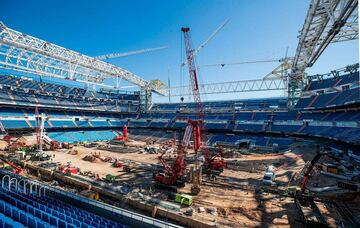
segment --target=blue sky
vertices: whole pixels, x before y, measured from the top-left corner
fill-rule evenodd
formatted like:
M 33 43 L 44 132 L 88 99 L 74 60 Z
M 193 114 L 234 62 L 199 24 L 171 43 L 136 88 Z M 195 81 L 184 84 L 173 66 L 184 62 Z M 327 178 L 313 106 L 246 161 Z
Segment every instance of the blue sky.
M 0 19 L 8 26 L 14 29 L 91 56 L 115 52 L 125 52 L 145 48 L 169 45 L 168 49 L 150 53 L 113 60 L 109 62 L 129 70 L 148 80 L 157 78 L 166 82 L 169 70 L 172 85 L 184 85 L 188 83 L 188 76 L 186 68 L 181 79 L 180 72 L 180 52 L 185 53 L 181 48 L 181 36 L 180 27 L 185 26 L 190 26 L 193 44 L 198 47 L 225 19 L 230 18 L 230 22 L 223 29 L 197 56 L 197 65 L 264 59 L 280 58 L 284 56 L 286 48 L 289 47 L 289 56 L 294 55 L 298 40 L 298 32 L 301 28 L 309 5 L 309 1 L 281 0 L 274 1 L 260 0 L 239 0 L 159 1 L 155 0 L 139 1 L 99 1 L 81 0 L 75 1 L 39 0 L 35 1 L 17 0 L 0 0 Z M 222 68 L 204 68 L 200 70 L 201 81 L 206 83 L 261 78 L 277 66 L 276 62 L 267 64 L 230 66 Z M 330 46 L 308 73 L 325 73 L 329 71 L 358 61 L 359 51 L 358 40 Z M 229 98 L 233 99 L 262 96 L 279 96 L 279 92 L 206 96 L 202 99 Z M 174 102 L 180 98 L 173 98 Z

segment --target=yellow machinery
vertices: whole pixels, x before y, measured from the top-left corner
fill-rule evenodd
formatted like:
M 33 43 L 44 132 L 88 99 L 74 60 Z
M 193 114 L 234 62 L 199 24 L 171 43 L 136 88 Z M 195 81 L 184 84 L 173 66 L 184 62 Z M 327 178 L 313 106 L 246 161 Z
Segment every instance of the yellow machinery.
M 189 195 L 183 194 L 176 194 L 175 201 L 181 204 L 182 205 L 191 206 L 192 204 L 193 197 Z

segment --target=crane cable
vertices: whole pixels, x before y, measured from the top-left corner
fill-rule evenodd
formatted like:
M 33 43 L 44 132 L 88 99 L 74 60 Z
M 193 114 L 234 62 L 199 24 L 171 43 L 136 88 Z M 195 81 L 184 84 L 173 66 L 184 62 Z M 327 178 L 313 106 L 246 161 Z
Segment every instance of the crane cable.
M 198 68 L 207 67 L 213 67 L 220 66 L 222 67 L 230 65 L 234 65 L 251 64 L 264 63 L 281 62 L 281 59 L 269 59 L 267 60 L 262 60 L 248 61 L 238 62 L 226 63 L 222 63 L 208 64 L 199 66 Z
M 183 71 L 184 71 L 182 63 L 183 63 L 183 49 L 182 51 L 183 47 L 183 38 L 181 32 L 180 35 L 180 85 L 182 89 L 183 87 Z M 183 91 L 184 90 L 180 89 L 180 96 L 182 99 L 183 95 Z

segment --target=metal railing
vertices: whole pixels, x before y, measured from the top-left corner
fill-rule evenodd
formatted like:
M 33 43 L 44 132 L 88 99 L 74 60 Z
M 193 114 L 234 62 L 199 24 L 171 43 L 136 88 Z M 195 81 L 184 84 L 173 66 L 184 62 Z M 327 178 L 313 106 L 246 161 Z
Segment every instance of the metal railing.
M 36 194 L 40 197 L 43 190 L 43 196 L 45 196 L 47 192 L 51 192 L 59 194 L 79 201 L 111 212 L 115 216 L 117 215 L 126 217 L 135 220 L 139 221 L 146 224 L 151 225 L 158 227 L 169 228 L 180 228 L 180 226 L 163 221 L 133 212 L 100 202 L 96 201 L 71 193 L 49 186 L 37 181 L 26 178 L 2 169 L 0 169 L 0 173 L 4 175 L 2 178 L 2 188 L 6 187 L 5 186 L 5 182 L 6 176 L 9 180 L 8 183 L 8 187 L 10 191 L 11 184 L 13 179 L 16 179 L 16 189 L 18 190 L 20 186 L 20 183 L 24 183 L 24 193 Z M 27 186 L 30 186 L 29 191 L 27 191 Z

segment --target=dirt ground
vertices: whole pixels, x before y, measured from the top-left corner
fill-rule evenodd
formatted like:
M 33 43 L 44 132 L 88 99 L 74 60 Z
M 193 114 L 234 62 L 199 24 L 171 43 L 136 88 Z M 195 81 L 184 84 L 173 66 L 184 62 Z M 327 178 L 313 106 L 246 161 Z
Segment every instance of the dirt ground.
M 234 161 L 228 158 L 228 161 L 237 164 L 241 170 L 227 169 L 219 177 L 214 180 L 204 178 L 200 194 L 194 198 L 194 212 L 193 217 L 211 223 L 215 223 L 222 227 L 240 227 L 244 226 L 251 227 L 265 226 L 282 227 L 287 227 L 294 224 L 293 218 L 296 217 L 296 209 L 292 199 L 288 198 L 280 198 L 279 196 L 268 193 L 255 194 L 254 189 L 260 186 L 264 170 L 263 168 L 274 163 L 279 167 L 277 181 L 281 185 L 285 186 L 288 182 L 292 174 L 302 168 L 304 164 L 302 157 L 295 153 L 290 151 L 283 154 L 251 155 L 244 155 Z M 78 155 L 72 155 L 68 153 L 60 151 L 53 151 L 47 152 L 51 155 L 55 155 L 52 162 L 58 162 L 64 164 L 71 161 L 72 165 L 79 167 L 82 172 L 87 171 L 91 171 L 98 174 L 103 177 L 109 174 L 116 176 L 118 181 L 125 182 L 131 182 L 135 187 L 140 184 L 144 186 L 152 182 L 151 164 L 157 164 L 159 154 L 112 152 L 80 146 L 72 149 L 78 151 Z M 95 152 L 100 152 L 100 157 L 105 157 L 110 156 L 125 161 L 130 160 L 142 168 L 136 168 L 130 173 L 123 172 L 121 168 L 112 167 L 110 163 L 104 162 L 99 159 L 92 162 L 82 160 L 82 158 Z M 215 216 L 207 212 L 198 212 L 202 206 L 206 210 L 209 208 L 216 208 L 217 212 Z M 190 184 L 187 184 L 184 188 L 180 189 L 181 193 L 190 193 Z M 260 170 L 255 167 L 262 167 Z
M 62 164 L 66 164 L 70 161 L 74 166 L 79 167 L 82 172 L 87 171 L 91 171 L 100 175 L 100 177 L 104 177 L 108 174 L 115 175 L 115 176 L 122 172 L 121 168 L 112 167 L 110 163 L 101 161 L 100 159 L 96 159 L 95 162 L 84 161 L 83 158 L 87 155 L 91 155 L 91 153 L 100 153 L 100 157 L 107 157 L 111 156 L 112 157 L 117 158 L 124 162 L 128 160 L 129 161 L 139 162 L 139 164 L 148 165 L 150 169 L 152 164 L 156 164 L 158 155 L 154 154 L 148 154 L 145 156 L 137 156 L 137 153 L 118 153 L 112 152 L 96 149 L 79 146 L 80 147 L 75 147 L 71 150 L 78 150 L 78 155 L 72 155 L 66 152 L 56 151 L 48 151 L 47 153 L 52 156 L 55 155 L 55 158 L 53 158 L 53 162 L 58 162 Z
M 269 154 L 249 154 L 234 158 L 228 158 L 229 169 L 225 169 L 223 173 L 214 180 L 204 176 L 200 194 L 194 197 L 192 208 L 194 209 L 193 218 L 223 227 L 302 227 L 294 220 L 299 216 L 293 200 L 294 199 L 260 191 L 265 168 L 271 165 L 275 166 L 277 188 L 286 189 L 292 176 L 301 171 L 307 161 L 312 159 L 315 154 L 314 148 L 307 147 L 279 153 Z M 135 188 L 153 188 L 152 173 L 152 165 L 159 164 L 158 158 L 159 154 L 143 153 L 141 148 L 130 152 L 125 151 L 113 152 L 95 148 L 89 148 L 82 146 L 77 146 L 70 150 L 64 149 L 46 152 L 52 156 L 52 162 L 63 164 L 70 162 L 74 166 L 80 168 L 80 172 L 91 171 L 97 174 L 102 178 L 109 174 L 116 176 L 116 180 L 122 184 L 128 184 Z M 93 162 L 83 160 L 84 157 L 98 152 L 101 158 L 112 157 L 124 163 L 131 162 L 135 168 L 130 172 L 125 172 L 122 168 L 112 167 L 111 163 L 97 159 Z M 324 205 L 318 206 L 326 216 L 330 225 L 335 228 L 333 212 Z M 178 189 L 182 193 L 189 194 L 191 185 L 187 183 L 184 188 Z M 130 148 L 143 147 L 145 143 L 133 141 Z M 68 152 L 77 151 L 75 156 Z M 187 208 L 183 208 L 180 212 L 184 213 Z M 194 155 L 189 152 L 189 156 Z

